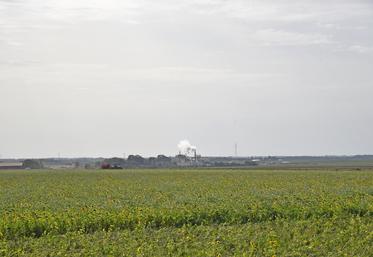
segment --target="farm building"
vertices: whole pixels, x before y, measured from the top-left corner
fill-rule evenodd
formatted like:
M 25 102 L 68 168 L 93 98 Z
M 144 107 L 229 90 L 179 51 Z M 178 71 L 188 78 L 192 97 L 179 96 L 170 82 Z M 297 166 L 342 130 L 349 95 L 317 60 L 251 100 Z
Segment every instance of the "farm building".
M 7 170 L 20 169 L 24 169 L 23 164 L 21 163 L 12 163 L 4 162 L 0 162 L 0 170 Z

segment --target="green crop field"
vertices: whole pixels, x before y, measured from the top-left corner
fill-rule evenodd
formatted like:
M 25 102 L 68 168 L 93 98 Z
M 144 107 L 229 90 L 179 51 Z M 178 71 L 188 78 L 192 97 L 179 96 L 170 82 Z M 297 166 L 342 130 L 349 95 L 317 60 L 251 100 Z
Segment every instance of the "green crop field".
M 302 170 L 162 170 L 71 170 L 61 171 L 43 170 L 0 171 L 0 256 L 373 256 L 373 172 L 368 170 Z

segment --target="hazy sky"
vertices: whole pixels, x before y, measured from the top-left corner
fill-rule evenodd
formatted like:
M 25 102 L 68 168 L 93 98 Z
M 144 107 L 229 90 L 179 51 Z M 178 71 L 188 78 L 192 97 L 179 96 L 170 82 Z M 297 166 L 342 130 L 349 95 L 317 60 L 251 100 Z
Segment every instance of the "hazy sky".
M 373 0 L 157 0 L 0 0 L 0 153 L 3 158 L 14 157 L 78 156 L 119 156 L 137 153 L 147 156 L 160 153 L 175 154 L 179 140 L 188 139 L 205 155 L 232 155 L 237 141 L 239 155 L 292 155 L 373 154 Z

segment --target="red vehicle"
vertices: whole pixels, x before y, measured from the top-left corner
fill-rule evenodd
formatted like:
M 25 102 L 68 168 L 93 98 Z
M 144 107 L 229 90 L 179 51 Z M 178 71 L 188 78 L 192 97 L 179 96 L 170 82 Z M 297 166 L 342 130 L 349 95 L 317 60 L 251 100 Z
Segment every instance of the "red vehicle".
M 106 163 L 102 163 L 101 165 L 101 169 L 111 169 L 112 168 L 110 164 Z

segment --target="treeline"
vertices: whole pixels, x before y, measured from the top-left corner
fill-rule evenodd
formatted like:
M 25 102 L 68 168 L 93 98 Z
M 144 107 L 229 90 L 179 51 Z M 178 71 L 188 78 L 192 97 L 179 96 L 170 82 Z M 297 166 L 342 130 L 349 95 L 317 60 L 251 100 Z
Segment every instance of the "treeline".
M 15 169 L 44 169 L 42 168 L 63 169 L 81 168 L 88 169 L 112 169 L 135 168 L 163 168 L 186 167 L 240 167 L 255 166 L 259 164 L 259 163 L 250 158 L 216 157 L 206 157 L 196 156 L 192 157 L 180 154 L 173 157 L 169 157 L 161 154 L 154 157 L 144 157 L 140 155 L 129 155 L 128 158 L 121 158 L 117 157 L 109 158 L 58 158 L 36 159 L 27 159 L 22 161 Z
M 101 164 L 101 168 L 104 169 L 117 169 L 131 167 L 164 167 L 177 166 L 177 163 L 173 161 L 173 159 L 164 155 L 159 155 L 156 157 L 145 158 L 139 155 L 129 155 L 127 159 L 115 157 L 113 158 L 105 159 Z

